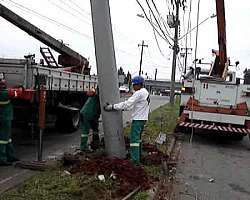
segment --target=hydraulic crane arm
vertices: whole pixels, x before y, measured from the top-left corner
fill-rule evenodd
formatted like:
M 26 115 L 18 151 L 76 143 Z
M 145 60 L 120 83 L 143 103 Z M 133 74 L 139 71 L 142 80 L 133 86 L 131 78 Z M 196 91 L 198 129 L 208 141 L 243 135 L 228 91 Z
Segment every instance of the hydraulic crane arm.
M 217 17 L 218 37 L 219 51 L 219 55 L 216 55 L 216 59 L 214 64 L 210 71 L 210 75 L 213 76 L 225 79 L 226 74 L 227 70 L 227 64 L 228 66 L 227 58 L 226 39 L 226 30 L 225 11 L 224 0 L 216 0 L 216 7 Z
M 70 48 L 66 46 L 61 42 L 57 40 L 29 22 L 23 18 L 13 12 L 1 4 L 0 5 L 0 16 L 2 17 L 19 28 L 27 33 L 40 41 L 56 51 L 61 54 L 59 57 L 59 64 L 60 64 L 64 66 L 76 66 L 83 67 L 86 72 L 89 63 L 88 60 L 81 55 Z

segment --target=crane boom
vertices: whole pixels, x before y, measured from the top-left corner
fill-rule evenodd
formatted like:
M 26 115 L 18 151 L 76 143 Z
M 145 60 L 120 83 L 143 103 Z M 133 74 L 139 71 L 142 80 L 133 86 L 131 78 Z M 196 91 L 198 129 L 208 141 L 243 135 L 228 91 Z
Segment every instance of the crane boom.
M 219 51 L 215 61 L 214 65 L 211 70 L 210 73 L 211 76 L 215 76 L 224 79 L 227 71 L 227 57 L 226 38 L 226 28 L 225 11 L 224 0 L 216 0 L 216 6 L 217 18 L 218 38 Z
M 56 51 L 62 55 L 59 55 L 58 63 L 62 65 L 67 67 L 68 66 L 76 66 L 83 67 L 83 68 L 86 72 L 89 64 L 89 63 L 87 59 L 81 55 L 65 45 L 60 41 L 57 40 L 37 27 L 32 24 L 26 20 L 10 10 L 6 7 L 1 4 L 0 5 L 0 16 L 27 33 L 40 41 Z

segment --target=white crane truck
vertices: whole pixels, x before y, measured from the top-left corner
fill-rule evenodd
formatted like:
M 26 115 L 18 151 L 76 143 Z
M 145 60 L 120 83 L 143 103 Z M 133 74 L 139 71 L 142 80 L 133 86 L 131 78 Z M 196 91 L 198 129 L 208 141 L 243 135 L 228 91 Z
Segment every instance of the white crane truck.
M 218 133 L 222 135 L 229 135 L 236 139 L 242 139 L 245 135 L 250 134 L 250 84 L 241 83 L 239 78 L 236 78 L 236 72 L 228 72 L 228 67 L 231 63 L 227 57 L 226 46 L 226 30 L 224 0 L 216 0 L 218 35 L 219 51 L 214 51 L 216 58 L 206 76 L 202 75 L 203 70 L 201 65 L 195 69 L 188 75 L 192 76 L 184 76 L 183 85 L 181 96 L 180 116 L 178 124 L 178 127 L 183 129 L 192 128 L 195 130 L 202 130 L 202 132 Z

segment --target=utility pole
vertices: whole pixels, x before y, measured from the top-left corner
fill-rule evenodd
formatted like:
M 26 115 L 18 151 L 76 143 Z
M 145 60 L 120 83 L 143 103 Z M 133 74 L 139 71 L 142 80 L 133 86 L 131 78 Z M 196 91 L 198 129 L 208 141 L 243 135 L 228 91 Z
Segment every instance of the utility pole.
M 90 0 L 91 4 L 92 17 L 95 48 L 96 59 L 98 76 L 98 82 L 100 93 L 100 99 L 102 111 L 102 117 L 104 130 L 105 150 L 108 156 L 112 156 L 120 158 L 125 158 L 126 155 L 125 144 L 123 133 L 123 127 L 122 112 L 120 111 L 108 112 L 104 111 L 103 107 L 107 102 L 112 104 L 119 102 L 120 99 L 118 85 L 118 77 L 116 64 L 114 47 L 112 29 L 110 14 L 109 0 Z
M 157 67 L 155 70 L 155 79 L 156 81 L 157 73 Z
M 141 53 L 140 64 L 139 75 L 141 75 L 141 71 L 142 63 L 143 53 L 144 47 L 148 47 L 149 46 L 144 44 L 144 40 L 143 39 L 142 44 L 138 44 L 138 48 L 139 47 L 141 46 L 142 48 L 141 49 Z
M 175 88 L 175 81 L 176 65 L 176 61 L 177 55 L 179 52 L 178 38 L 179 28 L 179 12 L 180 0 L 175 0 L 176 8 L 176 14 L 174 23 L 175 31 L 174 39 L 173 54 L 172 66 L 171 83 L 170 99 L 170 103 L 173 104 L 174 104 Z
M 192 50 L 192 48 L 184 47 L 186 48 L 181 48 L 181 51 L 184 51 L 184 53 L 181 53 L 181 57 L 182 56 L 184 60 L 183 59 L 184 71 L 183 73 L 186 74 L 187 68 L 187 60 L 188 54 L 191 54 L 190 50 L 191 52 Z

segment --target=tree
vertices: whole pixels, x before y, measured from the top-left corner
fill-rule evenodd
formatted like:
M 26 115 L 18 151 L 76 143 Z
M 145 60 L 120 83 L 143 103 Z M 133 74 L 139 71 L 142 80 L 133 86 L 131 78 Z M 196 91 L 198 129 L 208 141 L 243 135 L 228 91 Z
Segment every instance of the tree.
M 118 70 L 118 75 L 125 75 L 124 71 L 122 67 L 121 66 Z

